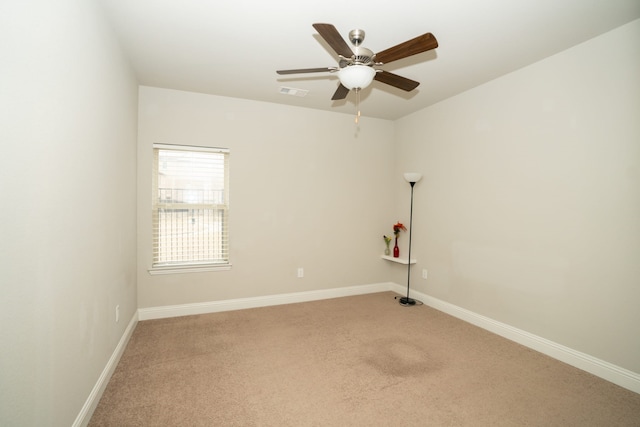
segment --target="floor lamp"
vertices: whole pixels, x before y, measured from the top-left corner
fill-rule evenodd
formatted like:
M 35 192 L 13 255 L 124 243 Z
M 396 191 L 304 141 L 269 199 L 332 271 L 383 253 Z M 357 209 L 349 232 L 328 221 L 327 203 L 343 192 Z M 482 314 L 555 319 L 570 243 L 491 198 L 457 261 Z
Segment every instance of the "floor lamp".
M 399 299 L 399 303 L 404 306 L 412 306 L 416 304 L 415 300 L 409 297 L 410 283 L 411 261 L 412 232 L 412 225 L 413 203 L 413 189 L 416 182 L 420 181 L 422 174 L 413 172 L 408 172 L 403 174 L 405 179 L 410 184 L 411 188 L 411 203 L 410 214 L 409 235 L 408 258 L 407 269 L 408 267 L 407 286 L 407 293 L 406 297 L 402 297 Z

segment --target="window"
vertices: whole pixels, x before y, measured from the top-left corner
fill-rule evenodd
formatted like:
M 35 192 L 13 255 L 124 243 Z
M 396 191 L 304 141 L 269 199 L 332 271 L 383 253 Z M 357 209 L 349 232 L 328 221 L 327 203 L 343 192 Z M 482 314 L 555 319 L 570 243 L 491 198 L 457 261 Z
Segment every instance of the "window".
M 220 267 L 229 266 L 228 210 L 228 164 L 229 150 L 225 149 L 154 144 L 153 193 L 152 213 L 153 239 L 153 269 L 176 268 Z

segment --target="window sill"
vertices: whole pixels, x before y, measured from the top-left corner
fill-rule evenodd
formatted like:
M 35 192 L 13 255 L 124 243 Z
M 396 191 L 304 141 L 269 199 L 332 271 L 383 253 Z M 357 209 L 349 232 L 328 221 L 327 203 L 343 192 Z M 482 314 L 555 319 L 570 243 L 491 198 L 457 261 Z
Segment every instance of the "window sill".
M 193 273 L 205 272 L 220 271 L 225 271 L 230 270 L 232 265 L 230 264 L 220 264 L 216 265 L 212 264 L 199 266 L 195 265 L 183 266 L 176 266 L 154 267 L 148 269 L 148 273 L 151 275 L 174 274 Z
M 382 255 L 381 257 L 386 260 L 406 265 L 409 264 L 408 260 L 403 258 L 397 258 L 385 255 Z M 410 264 L 414 264 L 418 261 L 415 259 L 411 259 L 411 260 Z

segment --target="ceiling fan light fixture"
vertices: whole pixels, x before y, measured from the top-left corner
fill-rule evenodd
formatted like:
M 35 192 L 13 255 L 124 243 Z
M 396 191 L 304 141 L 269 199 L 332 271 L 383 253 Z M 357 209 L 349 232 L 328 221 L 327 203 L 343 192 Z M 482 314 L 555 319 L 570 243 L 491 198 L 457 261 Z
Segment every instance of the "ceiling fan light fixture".
M 375 69 L 369 66 L 368 65 L 353 65 L 347 66 L 341 69 L 338 76 L 341 84 L 350 90 L 353 89 L 363 89 L 370 85 L 374 78 L 376 73 Z

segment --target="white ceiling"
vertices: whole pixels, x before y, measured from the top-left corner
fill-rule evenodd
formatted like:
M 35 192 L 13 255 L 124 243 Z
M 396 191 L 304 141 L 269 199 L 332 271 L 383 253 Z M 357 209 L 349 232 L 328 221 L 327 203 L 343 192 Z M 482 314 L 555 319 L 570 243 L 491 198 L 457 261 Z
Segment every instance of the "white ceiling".
M 353 114 L 355 110 L 355 97 L 353 92 L 343 101 L 330 100 L 338 84 L 337 74 L 323 73 L 280 76 L 275 70 L 337 66 L 337 57 L 312 27 L 312 23 L 332 23 L 347 40 L 349 30 L 357 28 L 365 30 L 366 36 L 363 46 L 377 52 L 427 32 L 433 33 L 440 44 L 437 49 L 388 64 L 381 68 L 422 83 L 417 89 L 408 93 L 375 81 L 370 87 L 362 91 L 360 108 L 363 116 L 396 119 L 559 52 L 640 17 L 640 0 L 429 0 L 363 1 L 323 0 L 306 4 L 301 0 L 99 0 L 105 7 L 136 72 L 140 84 L 189 91 L 278 103 Z M 307 97 L 283 95 L 279 90 L 282 86 L 308 90 Z

